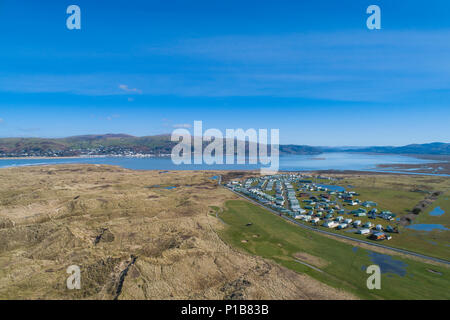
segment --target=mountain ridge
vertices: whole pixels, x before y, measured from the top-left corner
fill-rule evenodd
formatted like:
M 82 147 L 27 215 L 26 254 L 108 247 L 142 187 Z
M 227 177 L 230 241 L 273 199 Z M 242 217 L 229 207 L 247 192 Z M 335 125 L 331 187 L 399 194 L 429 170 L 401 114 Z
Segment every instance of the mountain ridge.
M 438 142 L 431 142 L 433 143 L 417 144 L 411 144 L 403 146 L 396 147 L 392 146 L 383 146 L 357 147 L 345 148 L 347 147 L 337 148 L 324 148 L 321 150 L 328 152 L 335 152 L 338 150 L 341 152 L 352 152 L 375 153 L 402 154 L 418 154 L 441 155 L 450 155 L 450 143 Z
M 178 142 L 172 142 L 169 134 L 164 134 L 139 137 L 122 133 L 116 134 L 108 133 L 106 134 L 92 134 L 66 137 L 64 138 L 0 138 L 0 157 L 29 156 L 73 156 L 90 154 L 105 155 L 146 154 L 157 155 L 170 154 L 172 149 Z M 399 154 L 418 154 L 441 155 L 450 155 L 450 143 L 437 142 L 422 144 L 411 144 L 399 147 L 389 146 L 380 146 L 358 147 L 353 146 L 345 147 L 326 147 L 290 144 L 283 144 L 279 147 L 280 155 L 315 155 L 327 152 L 349 152 Z M 246 141 L 246 149 L 248 149 L 250 144 Z M 205 141 L 204 146 L 208 145 Z

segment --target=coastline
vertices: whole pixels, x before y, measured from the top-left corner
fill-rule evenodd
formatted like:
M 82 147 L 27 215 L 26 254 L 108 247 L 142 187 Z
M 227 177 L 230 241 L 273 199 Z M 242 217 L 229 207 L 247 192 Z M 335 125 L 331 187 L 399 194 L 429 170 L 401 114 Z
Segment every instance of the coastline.
M 392 170 L 399 171 L 407 173 L 413 173 L 420 174 L 418 173 L 427 174 L 432 174 L 439 175 L 437 174 L 450 175 L 450 162 L 445 162 L 432 163 L 414 164 L 380 164 L 376 166 L 382 171 L 388 171 Z
M 51 157 L 41 157 L 37 156 L 21 157 L 0 157 L 0 160 L 43 160 L 64 159 L 75 159 L 108 158 L 166 158 L 171 156 L 169 155 L 129 155 L 125 156 L 121 155 L 81 155 L 77 156 L 73 156 Z

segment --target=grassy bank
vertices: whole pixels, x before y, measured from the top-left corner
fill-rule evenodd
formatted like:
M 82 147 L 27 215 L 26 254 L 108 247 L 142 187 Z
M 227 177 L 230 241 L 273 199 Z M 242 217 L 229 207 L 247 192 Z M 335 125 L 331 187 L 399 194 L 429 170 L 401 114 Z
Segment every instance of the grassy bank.
M 255 255 L 270 259 L 288 268 L 301 273 L 305 273 L 323 282 L 338 288 L 351 292 L 364 299 L 450 299 L 450 278 L 446 267 L 436 266 L 398 257 L 392 257 L 397 262 L 406 264 L 404 275 L 388 272 L 383 273 L 389 266 L 381 267 L 382 273 L 381 290 L 367 290 L 366 281 L 369 275 L 364 271 L 364 267 L 374 264 L 369 255 L 370 251 L 328 238 L 310 231 L 305 230 L 287 222 L 263 209 L 246 201 L 240 200 L 226 201 L 226 209 L 219 215 L 227 225 L 220 233 L 222 238 L 235 247 Z M 306 265 L 296 261 L 296 259 L 310 265 Z M 309 266 L 317 267 L 321 272 Z
M 450 188 L 449 179 L 444 177 L 413 176 L 403 175 L 343 175 L 344 180 L 325 182 L 318 179 L 312 179 L 317 183 L 321 183 L 337 185 L 358 193 L 357 198 L 362 201 L 376 201 L 378 212 L 386 210 L 396 213 L 397 219 L 410 213 L 416 204 L 423 200 L 432 192 L 442 192 L 438 199 L 433 202 L 417 215 L 413 217 L 413 224 L 442 224 L 445 228 L 450 228 Z M 388 246 L 399 248 L 446 260 L 450 260 L 450 232 L 437 229 L 430 231 L 418 231 L 400 225 L 398 221 L 388 221 L 381 219 L 370 219 L 366 216 L 358 217 L 343 215 L 344 217 L 362 221 L 362 224 L 369 222 L 375 224 L 381 224 L 384 228 L 388 225 L 399 228 L 400 234 L 394 233 L 392 240 L 382 243 Z M 345 235 L 357 239 L 366 240 L 367 236 L 341 230 L 327 229 L 327 231 Z M 447 213 L 440 216 L 432 216 L 428 213 L 438 206 Z M 349 211 L 361 208 L 371 210 L 358 205 L 352 206 L 344 204 L 343 208 Z M 310 197 L 299 197 L 299 202 Z M 322 192 L 311 192 L 317 196 Z M 308 221 L 303 224 L 312 226 Z M 342 201 L 337 200 L 340 206 Z
M 352 189 L 360 194 L 359 199 L 363 201 L 370 200 L 377 202 L 379 210 L 389 210 L 397 214 L 397 218 L 410 213 L 414 206 L 426 197 L 426 193 L 418 192 L 419 189 L 429 193 L 437 191 L 442 192 L 441 196 L 418 215 L 414 219 L 413 224 L 442 224 L 445 228 L 450 228 L 450 188 L 449 179 L 444 177 L 415 176 L 407 175 L 397 175 L 387 176 L 364 176 L 348 177 L 338 183 L 344 185 L 353 185 Z M 387 245 L 412 251 L 435 257 L 449 260 L 450 256 L 450 232 L 441 230 L 425 231 L 420 231 L 407 228 L 400 226 L 400 234 L 394 234 L 393 239 L 386 243 Z M 446 213 L 440 216 L 432 216 L 428 213 L 438 206 L 440 206 Z M 381 221 L 382 225 L 395 225 L 395 223 L 388 223 Z M 370 219 L 365 218 L 359 220 L 366 221 L 370 221 Z M 346 234 L 348 235 L 358 237 L 358 235 Z

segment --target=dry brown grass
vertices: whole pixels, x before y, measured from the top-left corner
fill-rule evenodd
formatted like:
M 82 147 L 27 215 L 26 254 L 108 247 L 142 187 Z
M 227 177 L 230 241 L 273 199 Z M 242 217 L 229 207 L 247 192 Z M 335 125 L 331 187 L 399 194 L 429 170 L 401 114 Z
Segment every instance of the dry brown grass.
M 329 287 L 305 275 L 301 275 L 262 259 L 236 251 L 221 240 L 214 231 L 225 226 L 211 212 L 210 206 L 222 207 L 225 200 L 236 199 L 235 195 L 220 187 L 210 178 L 218 172 L 191 172 L 185 171 L 162 173 L 155 171 L 133 171 L 111 166 L 85 165 L 63 165 L 0 169 L 0 298 L 5 299 L 257 299 L 333 299 L 354 298 L 349 294 Z M 71 265 L 79 265 L 81 269 L 81 290 L 67 290 L 66 285 L 66 268 Z M 170 191 L 165 186 L 178 186 Z
M 317 267 L 319 268 L 323 268 L 327 266 L 328 264 L 329 263 L 325 260 L 319 257 L 309 254 L 305 252 L 299 252 L 295 254 L 294 257 L 302 261 Z

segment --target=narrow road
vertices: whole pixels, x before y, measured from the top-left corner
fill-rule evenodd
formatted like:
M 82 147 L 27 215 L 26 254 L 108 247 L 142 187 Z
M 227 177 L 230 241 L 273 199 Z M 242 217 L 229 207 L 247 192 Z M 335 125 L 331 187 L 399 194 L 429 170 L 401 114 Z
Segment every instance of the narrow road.
M 348 240 L 369 245 L 374 246 L 393 251 L 401 253 L 408 255 L 414 256 L 431 261 L 445 264 L 450 265 L 450 261 L 445 260 L 424 255 L 410 251 L 388 246 L 363 240 L 356 239 L 348 236 L 343 235 L 330 232 L 316 228 L 303 224 L 296 220 L 286 216 L 282 215 L 279 213 L 246 196 L 226 187 L 223 187 L 228 190 L 245 199 L 267 210 L 272 213 L 301 227 L 309 230 Z
M 324 272 L 320 269 L 307 263 L 302 261 L 298 259 L 293 259 L 297 262 L 309 267 L 310 268 L 311 268 L 321 273 L 322 273 Z

